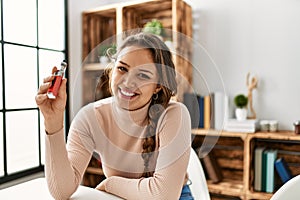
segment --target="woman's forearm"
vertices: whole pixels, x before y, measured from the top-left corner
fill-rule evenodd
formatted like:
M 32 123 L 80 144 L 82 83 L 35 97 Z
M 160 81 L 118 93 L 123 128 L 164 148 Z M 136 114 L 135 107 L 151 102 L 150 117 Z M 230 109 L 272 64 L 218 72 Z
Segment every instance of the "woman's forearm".
M 62 128 L 60 131 L 52 135 L 46 135 L 46 152 L 45 169 L 45 173 L 48 185 L 49 190 L 52 196 L 56 199 L 68 199 L 76 190 L 79 184 L 79 178 L 76 178 L 75 174 L 68 159 L 68 157 L 64 140 L 64 135 Z

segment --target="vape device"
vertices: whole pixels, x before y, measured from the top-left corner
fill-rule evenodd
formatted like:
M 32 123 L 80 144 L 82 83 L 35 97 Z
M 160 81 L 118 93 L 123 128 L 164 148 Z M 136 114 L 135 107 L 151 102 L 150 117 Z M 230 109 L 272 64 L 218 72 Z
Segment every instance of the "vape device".
M 51 99 L 55 99 L 58 93 L 58 91 L 60 87 L 67 65 L 66 61 L 65 60 L 61 62 L 61 69 L 56 71 L 54 74 L 55 77 L 50 88 L 48 89 L 47 94 L 48 98 Z

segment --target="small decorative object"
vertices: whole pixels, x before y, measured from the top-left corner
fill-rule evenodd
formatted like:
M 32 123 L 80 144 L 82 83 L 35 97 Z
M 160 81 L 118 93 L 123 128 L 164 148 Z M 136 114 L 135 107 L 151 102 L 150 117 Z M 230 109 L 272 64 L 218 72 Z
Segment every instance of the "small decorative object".
M 164 34 L 164 31 L 162 23 L 158 20 L 156 19 L 152 19 L 152 20 L 148 22 L 144 25 L 143 32 L 151 33 L 157 35 L 162 38 Z
M 269 124 L 268 120 L 261 120 L 260 123 L 260 130 L 263 131 L 268 131 L 269 129 Z
M 246 84 L 248 88 L 248 97 L 250 112 L 251 112 L 248 118 L 251 119 L 256 119 L 256 113 L 253 107 L 253 103 L 252 92 L 257 86 L 258 81 L 257 77 L 252 77 L 250 82 L 249 80 L 250 76 L 250 72 L 248 72 L 247 77 Z
M 300 134 L 300 120 L 299 120 L 295 122 L 294 121 L 295 131 L 296 134 Z
M 100 44 L 99 53 L 99 62 L 105 64 L 109 62 L 110 62 L 110 56 L 111 56 L 116 53 L 116 44 L 102 44 L 101 46 Z
M 245 95 L 241 94 L 239 94 L 235 96 L 234 101 L 235 104 L 237 108 L 236 108 L 235 112 L 237 120 L 246 120 L 247 116 L 247 109 L 248 99 Z
M 269 131 L 272 132 L 276 132 L 278 129 L 278 121 L 276 120 L 270 120 L 269 123 Z

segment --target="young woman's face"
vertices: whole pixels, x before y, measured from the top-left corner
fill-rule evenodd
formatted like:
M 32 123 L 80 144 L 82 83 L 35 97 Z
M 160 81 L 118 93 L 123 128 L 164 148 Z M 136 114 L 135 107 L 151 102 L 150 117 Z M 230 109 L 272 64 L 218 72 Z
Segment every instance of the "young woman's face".
M 158 88 L 158 76 L 157 71 L 149 50 L 134 46 L 123 48 L 117 59 L 112 73 L 111 86 L 112 91 L 118 105 L 123 108 L 129 110 L 135 110 L 140 108 L 146 105 L 151 99 L 154 93 L 158 92 L 160 88 Z

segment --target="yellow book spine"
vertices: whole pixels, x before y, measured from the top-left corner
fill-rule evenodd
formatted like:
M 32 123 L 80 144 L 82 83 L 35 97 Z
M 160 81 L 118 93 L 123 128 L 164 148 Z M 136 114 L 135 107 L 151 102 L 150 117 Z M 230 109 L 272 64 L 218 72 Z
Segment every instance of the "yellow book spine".
M 208 129 L 210 128 L 211 118 L 211 100 L 209 95 L 208 95 L 204 97 L 204 129 Z

